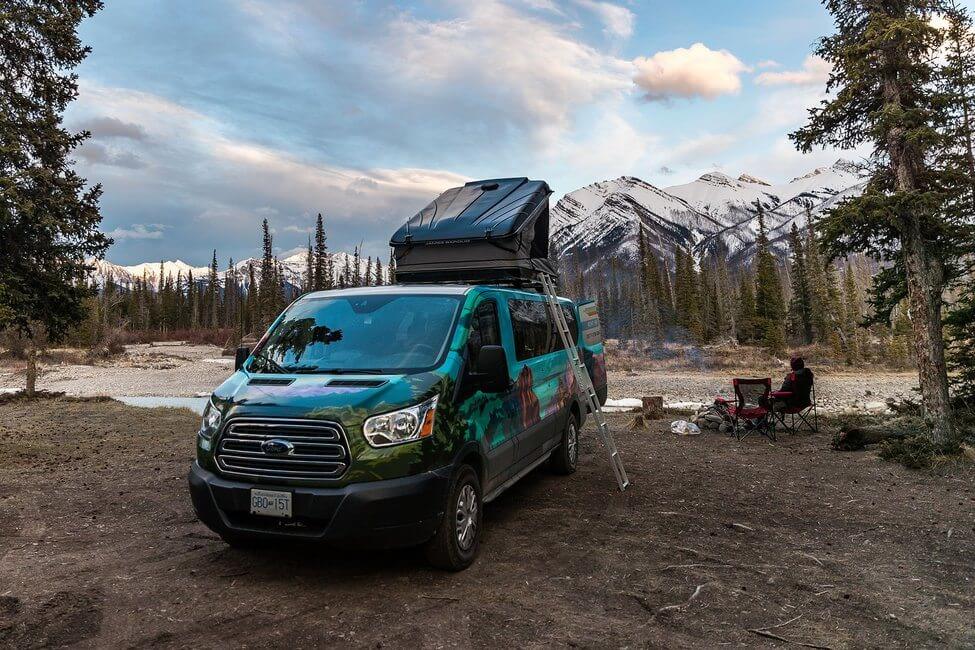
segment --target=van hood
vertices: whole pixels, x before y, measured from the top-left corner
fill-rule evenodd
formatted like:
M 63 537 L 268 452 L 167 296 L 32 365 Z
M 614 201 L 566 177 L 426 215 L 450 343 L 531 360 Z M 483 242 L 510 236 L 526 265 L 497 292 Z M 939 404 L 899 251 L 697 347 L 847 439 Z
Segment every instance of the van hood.
M 346 426 L 355 426 L 367 417 L 416 404 L 438 392 L 444 377 L 439 373 L 433 372 L 405 375 L 304 374 L 298 375 L 252 375 L 239 370 L 214 391 L 212 399 L 225 418 L 241 416 L 324 419 L 338 421 Z

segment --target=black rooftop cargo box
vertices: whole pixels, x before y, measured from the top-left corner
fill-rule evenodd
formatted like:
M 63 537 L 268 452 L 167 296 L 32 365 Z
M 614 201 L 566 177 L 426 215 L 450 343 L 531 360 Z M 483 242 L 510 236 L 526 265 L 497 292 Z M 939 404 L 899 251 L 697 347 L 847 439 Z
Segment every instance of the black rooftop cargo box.
M 530 282 L 540 272 L 553 273 L 548 257 L 549 233 L 549 197 L 552 192 L 545 181 L 532 181 L 524 177 L 476 181 L 447 190 L 397 230 L 390 240 L 396 263 L 397 282 Z

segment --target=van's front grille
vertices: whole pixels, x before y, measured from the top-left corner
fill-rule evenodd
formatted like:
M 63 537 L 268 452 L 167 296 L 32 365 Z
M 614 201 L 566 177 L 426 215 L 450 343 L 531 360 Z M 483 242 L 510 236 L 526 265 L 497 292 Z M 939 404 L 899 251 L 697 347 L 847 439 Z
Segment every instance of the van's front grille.
M 214 456 L 221 474 L 240 477 L 313 481 L 340 477 L 348 469 L 350 456 L 343 430 L 337 423 L 299 419 L 255 418 L 236 418 L 228 420 Z

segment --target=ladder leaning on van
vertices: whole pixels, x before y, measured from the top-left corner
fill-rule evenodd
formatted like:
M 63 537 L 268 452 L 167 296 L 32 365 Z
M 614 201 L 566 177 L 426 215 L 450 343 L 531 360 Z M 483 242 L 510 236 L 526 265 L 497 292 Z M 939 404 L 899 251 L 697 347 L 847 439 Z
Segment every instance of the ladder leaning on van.
M 590 375 L 578 352 L 576 341 L 571 340 L 571 332 L 559 303 L 554 278 L 546 273 L 538 273 L 545 298 L 567 354 L 576 380 L 578 389 L 595 420 L 601 440 L 609 454 L 609 459 L 620 490 L 625 490 L 629 482 L 612 434 L 605 419 Z

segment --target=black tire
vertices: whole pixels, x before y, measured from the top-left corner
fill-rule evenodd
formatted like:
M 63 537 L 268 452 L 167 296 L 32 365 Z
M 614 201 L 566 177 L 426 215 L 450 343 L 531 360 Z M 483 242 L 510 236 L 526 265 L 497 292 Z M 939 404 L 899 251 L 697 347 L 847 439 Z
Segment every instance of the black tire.
M 476 471 L 470 465 L 461 465 L 454 475 L 447 493 L 444 515 L 434 537 L 426 544 L 425 551 L 427 559 L 433 566 L 450 571 L 460 571 L 469 567 L 477 557 L 480 542 L 483 508 L 481 487 Z
M 570 414 L 563 432 L 560 445 L 552 452 L 551 461 L 551 468 L 553 472 L 563 475 L 568 475 L 573 473 L 577 470 L 579 445 L 578 436 L 579 425 L 578 420 L 574 414 Z

